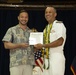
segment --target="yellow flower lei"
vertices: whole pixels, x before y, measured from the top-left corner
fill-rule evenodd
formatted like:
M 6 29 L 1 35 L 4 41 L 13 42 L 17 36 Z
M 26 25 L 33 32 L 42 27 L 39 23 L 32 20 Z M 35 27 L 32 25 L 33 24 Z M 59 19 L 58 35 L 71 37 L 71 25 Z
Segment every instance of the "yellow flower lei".
M 52 24 L 48 25 L 47 25 L 43 32 L 43 43 L 46 44 L 50 43 L 50 32 L 52 28 Z M 42 54 L 44 58 L 44 69 L 49 69 L 49 65 L 50 67 L 49 62 L 49 48 L 44 48 L 46 49 L 42 50 Z M 46 67 L 45 58 L 48 59 L 48 67 Z

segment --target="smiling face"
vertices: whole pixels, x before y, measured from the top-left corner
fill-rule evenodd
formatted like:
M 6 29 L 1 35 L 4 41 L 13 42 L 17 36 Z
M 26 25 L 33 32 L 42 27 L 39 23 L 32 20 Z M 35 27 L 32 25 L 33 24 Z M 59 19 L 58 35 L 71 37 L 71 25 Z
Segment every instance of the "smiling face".
M 55 9 L 52 7 L 47 7 L 45 10 L 45 19 L 49 22 L 47 23 L 52 23 L 55 19 L 57 14 Z
M 18 17 L 19 23 L 21 25 L 27 25 L 28 19 L 28 13 L 26 12 L 21 12 Z

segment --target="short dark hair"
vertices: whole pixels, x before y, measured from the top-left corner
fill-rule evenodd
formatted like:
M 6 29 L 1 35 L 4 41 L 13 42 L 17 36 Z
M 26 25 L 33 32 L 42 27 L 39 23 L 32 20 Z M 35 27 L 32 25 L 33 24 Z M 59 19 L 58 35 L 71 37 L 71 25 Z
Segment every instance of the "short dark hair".
M 46 9 L 48 7 L 53 8 L 56 13 L 57 13 L 57 11 L 55 7 L 51 6 L 47 6 Z
M 23 10 L 20 10 L 19 14 L 20 16 L 20 13 L 24 13 L 22 12 L 28 13 L 25 9 L 21 9 Z

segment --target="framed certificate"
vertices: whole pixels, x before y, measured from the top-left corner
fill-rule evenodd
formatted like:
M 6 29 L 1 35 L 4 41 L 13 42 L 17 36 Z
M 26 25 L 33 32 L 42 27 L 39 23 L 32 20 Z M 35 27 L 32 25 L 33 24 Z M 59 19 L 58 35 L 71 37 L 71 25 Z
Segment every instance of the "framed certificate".
M 31 32 L 30 34 L 29 41 L 29 45 L 34 45 L 39 43 L 43 44 L 43 32 Z

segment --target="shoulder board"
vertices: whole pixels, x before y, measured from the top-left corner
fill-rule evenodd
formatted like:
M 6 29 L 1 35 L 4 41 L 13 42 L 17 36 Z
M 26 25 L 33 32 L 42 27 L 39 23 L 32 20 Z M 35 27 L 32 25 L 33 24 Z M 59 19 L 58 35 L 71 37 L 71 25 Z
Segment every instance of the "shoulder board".
M 55 23 L 62 23 L 62 21 L 58 21 Z

